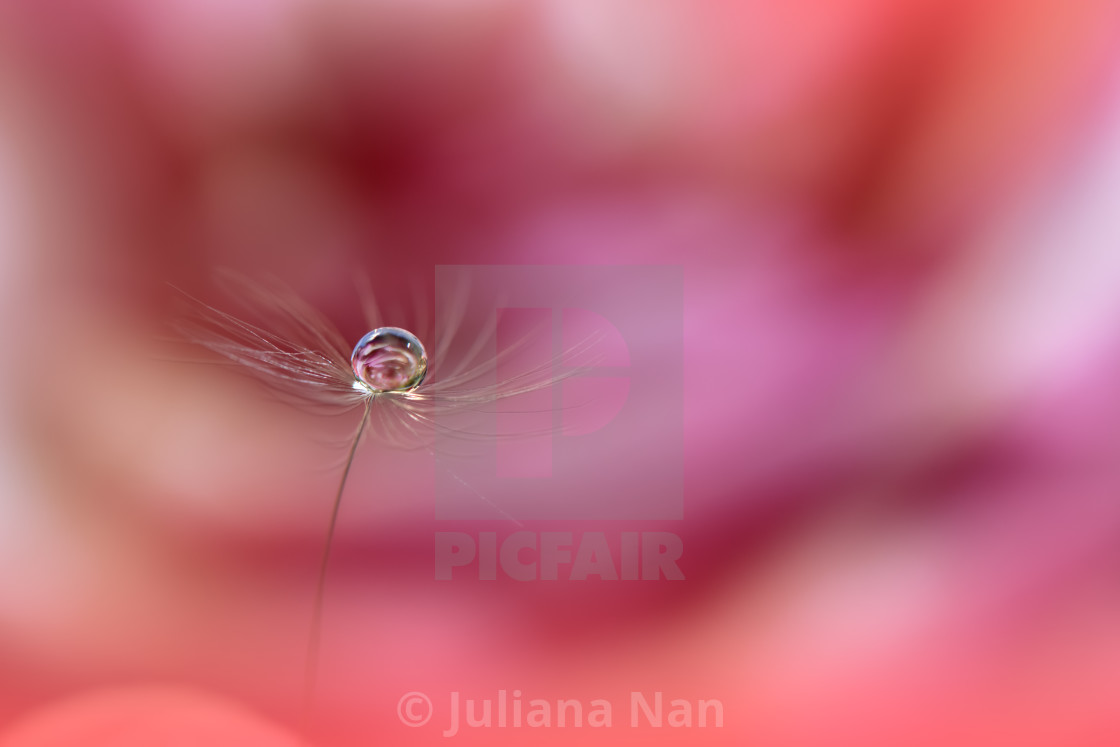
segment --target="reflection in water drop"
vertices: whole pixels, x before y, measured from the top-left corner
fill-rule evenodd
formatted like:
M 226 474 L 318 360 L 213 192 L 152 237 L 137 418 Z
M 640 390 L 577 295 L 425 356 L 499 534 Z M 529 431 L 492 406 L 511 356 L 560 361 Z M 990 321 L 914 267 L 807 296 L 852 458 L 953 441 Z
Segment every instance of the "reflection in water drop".
M 351 361 L 354 373 L 360 383 L 374 393 L 409 391 L 420 385 L 426 375 L 428 362 L 425 350 L 418 338 L 406 330 L 394 327 L 381 327 L 366 334 L 356 345 L 351 357 Z

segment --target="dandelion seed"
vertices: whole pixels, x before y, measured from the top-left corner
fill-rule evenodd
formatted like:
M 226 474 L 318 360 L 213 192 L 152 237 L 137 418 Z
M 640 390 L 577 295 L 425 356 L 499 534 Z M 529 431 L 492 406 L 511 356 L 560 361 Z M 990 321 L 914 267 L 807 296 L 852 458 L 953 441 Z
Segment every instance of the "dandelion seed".
M 208 349 L 259 378 L 275 395 L 298 406 L 328 413 L 349 412 L 359 408 L 363 411 L 349 445 L 331 510 L 316 587 L 308 645 L 304 692 L 306 709 L 310 712 L 315 688 L 326 576 L 343 492 L 361 440 L 371 429 L 388 446 L 403 448 L 426 446 L 435 433 L 463 438 L 496 438 L 536 435 L 476 432 L 443 425 L 441 417 L 451 413 L 477 411 L 497 401 L 550 387 L 578 370 L 556 373 L 558 360 L 586 351 L 595 341 L 590 339 L 550 361 L 503 381 L 491 381 L 500 360 L 516 351 L 518 344 L 491 354 L 497 319 L 492 319 L 453 362 L 446 360 L 462 327 L 466 290 L 450 305 L 452 317 L 442 320 L 445 333 L 429 366 L 427 351 L 417 335 L 400 327 L 384 326 L 374 296 L 367 288 L 360 299 L 370 329 L 350 351 L 343 336 L 324 316 L 279 284 L 265 285 L 226 273 L 220 279 L 230 297 L 238 299 L 252 319 L 243 319 L 184 294 L 193 308 L 178 325 L 179 336 Z

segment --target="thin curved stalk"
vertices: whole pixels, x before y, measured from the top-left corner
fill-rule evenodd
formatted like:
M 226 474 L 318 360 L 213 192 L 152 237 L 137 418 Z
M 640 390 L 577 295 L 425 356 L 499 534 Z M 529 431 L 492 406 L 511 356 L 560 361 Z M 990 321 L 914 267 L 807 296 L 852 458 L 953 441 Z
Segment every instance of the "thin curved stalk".
M 304 699 L 305 713 L 310 715 L 313 705 L 318 669 L 323 607 L 326 577 L 343 493 L 361 439 L 370 417 L 373 398 L 369 397 L 366 401 L 362 417 L 350 447 L 332 509 L 318 575 L 307 650 L 304 689 Z

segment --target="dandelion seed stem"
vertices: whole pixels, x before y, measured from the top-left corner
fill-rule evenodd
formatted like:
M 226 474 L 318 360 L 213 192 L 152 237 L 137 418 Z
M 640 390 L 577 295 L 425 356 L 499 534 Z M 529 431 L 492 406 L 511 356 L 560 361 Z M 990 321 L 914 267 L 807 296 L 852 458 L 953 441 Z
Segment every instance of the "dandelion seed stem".
M 304 710 L 306 718 L 310 719 L 313 703 L 318 670 L 322 617 L 326 576 L 342 497 L 360 440 L 369 420 L 373 399 L 367 398 L 363 414 L 356 433 L 351 444 L 334 501 L 319 569 L 307 650 L 304 692 Z

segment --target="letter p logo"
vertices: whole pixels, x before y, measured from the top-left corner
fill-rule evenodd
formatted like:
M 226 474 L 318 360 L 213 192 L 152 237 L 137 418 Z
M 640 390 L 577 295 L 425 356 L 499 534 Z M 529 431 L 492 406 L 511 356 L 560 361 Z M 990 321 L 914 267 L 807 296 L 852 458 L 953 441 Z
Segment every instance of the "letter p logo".
M 680 519 L 682 514 L 683 327 L 681 269 L 670 266 L 444 266 L 436 269 L 437 320 L 467 318 L 494 325 L 496 363 L 487 384 L 555 378 L 552 385 L 496 401 L 475 417 L 486 419 L 485 430 L 499 436 L 474 442 L 467 449 L 453 437 L 441 437 L 437 444 L 436 519 Z M 441 431 L 449 433 L 459 427 L 458 419 L 448 419 Z M 447 330 L 437 329 L 436 347 Z M 471 290 L 464 301 L 462 288 Z

